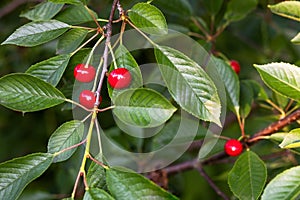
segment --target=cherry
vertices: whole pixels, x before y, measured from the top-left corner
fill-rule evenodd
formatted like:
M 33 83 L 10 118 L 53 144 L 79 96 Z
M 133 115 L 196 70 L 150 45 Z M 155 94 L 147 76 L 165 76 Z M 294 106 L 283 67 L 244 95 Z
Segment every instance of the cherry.
M 240 66 L 239 62 L 235 60 L 231 60 L 230 63 L 230 65 L 234 71 L 238 74 L 239 74 L 240 70 Z
M 243 150 L 243 146 L 239 140 L 233 139 L 228 140 L 225 144 L 224 147 L 225 152 L 230 156 L 236 156 L 240 155 Z
M 121 89 L 125 88 L 129 86 L 131 82 L 131 73 L 125 68 L 118 68 L 111 71 L 108 76 L 108 82 L 111 86 L 112 88 L 117 89 Z
M 86 82 L 90 82 L 95 79 L 96 71 L 94 67 L 90 65 L 87 65 L 87 67 L 85 67 L 85 64 L 78 64 L 74 69 L 74 75 L 75 79 L 81 82 L 88 83 Z
M 96 101 L 96 97 L 94 93 L 95 92 L 93 92 L 89 90 L 84 90 L 80 93 L 79 100 L 80 104 L 89 109 L 92 109 L 93 108 Z

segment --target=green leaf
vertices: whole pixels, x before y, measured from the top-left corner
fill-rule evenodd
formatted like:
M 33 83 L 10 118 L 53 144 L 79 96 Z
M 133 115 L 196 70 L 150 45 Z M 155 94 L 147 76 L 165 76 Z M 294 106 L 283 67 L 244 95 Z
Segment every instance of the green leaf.
M 215 58 L 214 57 L 213 61 L 216 66 L 216 68 L 221 77 L 225 87 L 227 95 L 228 103 L 229 108 L 235 113 L 239 113 L 239 109 L 240 109 L 239 105 L 240 91 L 239 79 L 237 75 L 234 71 L 231 66 L 221 59 Z
M 8 108 L 19 111 L 27 112 L 31 112 L 41 110 L 52 107 L 61 103 L 64 102 L 65 97 L 62 93 L 51 85 L 33 76 L 26 74 L 17 73 L 15 74 L 10 74 L 0 78 L 0 104 Z
M 106 186 L 106 182 L 105 171 L 103 167 L 94 162 L 93 161 L 89 167 L 87 174 L 87 182 L 89 187 L 99 188 L 103 188 L 102 189 Z M 97 160 L 97 157 L 96 158 Z
M 28 11 L 24 12 L 22 12 L 20 16 L 28 19 L 34 21 L 44 21 L 49 20 L 53 17 L 62 9 L 63 5 L 64 4 L 57 4 L 50 2 L 42 2 L 34 7 L 34 8 Z
M 43 61 L 35 64 L 30 67 L 26 72 L 26 73 L 39 78 L 49 83 L 54 86 L 56 86 L 59 82 L 67 66 L 71 56 L 70 54 L 62 54 L 64 55 L 59 55 Z
M 84 131 L 84 126 L 82 122 L 80 121 L 75 120 L 67 122 L 66 122 L 59 127 L 55 131 L 51 136 L 48 142 L 48 152 L 54 154 L 62 150 L 72 146 L 80 142 L 82 139 Z M 66 160 L 71 157 L 71 156 L 75 151 L 78 148 L 73 148 L 69 150 L 64 152 L 57 155 L 55 155 L 53 162 L 61 162 Z
M 288 133 L 286 133 L 284 138 L 280 145 L 279 146 L 282 148 L 288 149 L 291 148 L 299 148 L 300 146 L 300 128 L 296 129 L 294 129 Z
M 220 10 L 222 6 L 223 2 L 223 0 L 213 0 L 215 1 L 208 0 L 204 0 L 203 3 L 206 8 L 211 15 L 216 15 Z
M 88 22 L 93 21 L 93 18 L 88 11 L 86 7 L 80 5 L 78 6 L 72 6 L 68 7 L 63 11 L 59 13 L 56 17 L 57 20 L 73 25 L 80 24 Z M 96 19 L 98 18 L 97 14 L 94 11 L 90 10 L 90 11 Z
M 177 103 L 185 110 L 195 116 L 201 119 L 214 122 L 220 126 L 220 121 L 219 119 L 221 111 L 220 99 L 219 99 L 216 87 L 211 79 L 206 73 L 198 64 L 182 53 L 174 49 L 167 47 L 158 46 L 155 50 L 155 54 L 161 73 L 170 93 Z
M 129 18 L 133 23 L 136 26 L 143 31 L 150 34 L 156 34 L 163 35 L 168 33 L 166 20 L 164 16 L 160 10 L 154 6 L 149 4 L 150 3 L 136 3 L 130 10 L 128 14 Z
M 258 1 L 256 0 L 242 0 L 244 1 L 238 0 L 230 0 L 227 6 L 226 12 L 225 13 L 224 18 L 229 22 L 237 21 L 242 19 L 253 10 L 256 8 Z
M 297 199 L 298 196 L 299 198 L 300 192 L 300 166 L 299 166 L 288 169 L 279 174 L 273 179 L 272 179 L 266 187 L 262 195 L 262 200 L 286 200 Z
M 41 175 L 51 164 L 53 159 L 53 155 L 46 153 L 37 153 L 31 154 L 26 156 L 14 159 L 0 164 L 0 193 L 1 199 L 17 199 L 20 194 L 28 184 Z
M 22 26 L 19 28 L 5 40 L 2 44 L 13 44 L 21 46 L 30 47 L 39 45 L 50 41 L 56 38 L 62 34 L 69 29 L 69 25 L 59 21 L 55 20 L 48 20 L 50 21 L 35 22 L 31 22 Z
M 296 44 L 300 44 L 300 33 L 299 33 L 290 41 Z
M 141 72 L 139 66 L 132 55 L 130 53 L 126 48 L 125 46 L 121 45 L 120 45 L 115 52 L 116 63 L 118 68 L 124 68 L 128 69 L 130 73 L 132 78 L 131 83 L 128 87 L 129 88 L 138 88 L 142 86 L 143 85 L 143 81 Z M 119 93 L 120 94 L 123 90 L 119 90 L 115 89 L 115 91 L 108 83 L 107 85 L 109 94 L 113 102 Z M 114 68 L 114 64 L 112 64 L 110 68 L 110 70 L 111 72 Z
M 254 99 L 263 100 L 267 100 L 268 98 L 268 96 L 266 92 L 262 86 L 257 82 L 254 80 L 243 80 L 243 83 L 247 85 L 248 86 L 250 87 L 248 88 L 252 88 L 253 95 Z
M 241 155 L 235 163 L 234 166 L 228 175 L 228 181 L 230 188 L 234 195 L 240 199 L 258 199 L 263 189 L 266 182 L 267 176 L 267 171 L 266 167 L 264 163 L 255 153 L 250 151 L 247 151 Z
M 272 12 L 278 15 L 288 18 L 298 21 L 300 21 L 300 15 L 299 11 L 300 7 L 300 2 L 298 1 L 285 1 L 274 5 L 270 5 L 268 6 Z
M 273 90 L 281 94 L 282 95 L 300 102 L 300 68 L 294 65 L 286 63 L 269 63 L 271 64 L 259 65 L 254 65 L 258 71 L 262 79 L 266 84 L 269 87 Z
M 241 81 L 240 84 L 240 116 L 245 119 L 250 113 L 252 104 L 253 102 L 254 97 L 252 87 L 248 85 L 248 84 L 243 81 Z
M 72 53 L 82 42 L 85 38 L 89 31 L 85 29 L 81 29 L 77 28 L 79 29 L 72 29 L 67 32 L 60 37 L 58 41 L 57 48 L 57 53 L 59 54 L 63 54 L 63 53 L 67 54 L 68 53 Z
M 105 191 L 101 189 L 97 188 L 89 188 L 89 190 L 87 190 L 84 196 L 83 200 L 114 200 L 114 198 Z
M 67 4 L 82 5 L 83 3 L 83 1 L 81 0 L 49 0 L 49 1 L 60 4 Z
M 184 0 L 165 0 L 163 1 L 153 1 L 153 4 L 158 7 L 162 9 L 163 9 L 164 12 L 169 13 L 172 15 L 178 15 L 186 18 L 187 17 L 191 15 L 192 15 L 192 7 L 188 1 Z
M 277 142 L 282 142 L 287 134 L 288 133 L 282 132 L 278 133 L 275 133 L 269 136 L 265 136 L 262 138 L 266 139 L 270 139 L 273 140 Z
M 111 169 L 106 170 L 106 176 L 108 188 L 112 195 L 117 199 L 135 200 L 140 199 L 147 200 L 154 199 L 167 200 L 178 199 L 178 198 L 164 190 L 160 187 L 156 185 L 148 179 L 139 174 L 133 172 L 126 169 L 122 170 L 114 168 L 109 168 Z
M 168 120 L 177 109 L 166 99 L 162 95 L 151 89 L 140 88 L 138 89 L 130 89 L 126 90 L 117 96 L 115 100 L 115 107 L 112 112 L 122 121 L 127 124 L 136 126 L 145 127 L 153 127 L 158 126 L 162 124 Z

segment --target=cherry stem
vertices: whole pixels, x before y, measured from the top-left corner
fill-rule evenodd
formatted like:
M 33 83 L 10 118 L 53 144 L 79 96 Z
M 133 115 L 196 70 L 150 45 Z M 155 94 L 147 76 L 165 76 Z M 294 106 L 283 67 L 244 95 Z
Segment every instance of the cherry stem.
M 112 59 L 114 64 L 114 68 L 117 69 L 118 68 L 114 54 L 113 50 L 110 43 L 108 45 L 110 53 L 111 53 Z
M 79 103 L 70 99 L 65 99 L 65 101 L 75 105 L 89 112 L 93 111 L 91 110 L 93 109 L 89 109 L 85 107 Z
M 96 34 L 95 34 L 80 46 L 74 51 L 71 53 L 71 56 L 75 54 L 86 45 L 96 37 L 99 33 L 97 31 Z
M 280 118 L 282 118 L 287 114 L 283 111 L 285 110 L 283 110 L 273 102 L 269 99 L 267 99 L 266 102 L 268 103 L 279 112 L 280 112 L 281 116 Z
M 152 41 L 147 35 L 134 25 L 131 21 L 127 19 L 126 22 L 136 30 L 146 39 L 148 40 L 146 41 L 149 41 L 153 46 L 157 46 L 157 44 Z
M 89 6 L 84 5 L 86 6 L 84 6 L 86 10 L 87 10 L 89 14 L 93 19 L 93 20 L 96 24 L 101 33 L 103 32 L 103 30 L 98 22 L 98 20 L 97 20 L 92 12 L 88 7 Z

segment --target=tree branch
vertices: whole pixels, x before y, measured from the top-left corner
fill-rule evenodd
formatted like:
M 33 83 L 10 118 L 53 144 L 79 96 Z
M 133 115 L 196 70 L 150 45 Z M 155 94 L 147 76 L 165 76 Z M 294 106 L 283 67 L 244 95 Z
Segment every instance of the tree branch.
M 198 165 L 196 168 L 196 169 L 200 174 L 208 183 L 214 190 L 217 194 L 225 200 L 229 200 L 229 199 L 218 187 L 212 180 L 204 170 L 201 165 Z
M 247 142 L 249 144 L 257 142 L 260 138 L 262 136 L 266 136 L 278 131 L 279 130 L 293 122 L 299 119 L 300 119 L 300 109 L 297 110 L 289 115 L 283 118 L 278 121 L 271 124 L 269 126 L 253 135 Z
M 100 78 L 98 86 L 96 93 L 96 103 L 94 103 L 98 106 L 100 102 L 99 101 L 102 85 L 105 75 L 107 71 L 108 65 L 108 55 L 110 42 L 112 34 L 112 27 L 113 17 L 116 9 L 119 2 L 119 0 L 114 0 L 112 6 L 110 14 L 108 23 L 106 25 L 106 37 L 105 48 L 103 54 L 103 67 Z

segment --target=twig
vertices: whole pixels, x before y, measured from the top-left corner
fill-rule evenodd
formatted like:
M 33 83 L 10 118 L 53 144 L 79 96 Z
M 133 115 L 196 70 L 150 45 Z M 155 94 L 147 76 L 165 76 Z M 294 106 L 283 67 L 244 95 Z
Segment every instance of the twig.
M 108 23 L 106 25 L 106 31 L 107 29 L 106 36 L 106 40 L 105 47 L 103 55 L 103 67 L 98 85 L 98 87 L 96 93 L 97 94 L 96 99 L 96 105 L 99 105 L 100 92 L 101 92 L 102 85 L 105 75 L 107 71 L 108 65 L 108 55 L 110 42 L 112 34 L 112 27 L 113 17 L 119 0 L 114 0 L 112 6 L 110 14 Z
M 196 168 L 196 169 L 200 174 L 208 183 L 214 190 L 215 192 L 225 200 L 229 200 L 229 199 L 217 186 L 208 175 L 204 170 L 201 165 L 198 165 Z
M 178 173 L 184 171 L 194 169 L 194 168 L 198 161 L 199 160 L 195 159 L 193 160 L 186 161 L 182 163 L 181 163 L 171 166 L 164 168 L 163 171 L 164 171 L 169 175 Z
M 258 132 L 251 137 L 247 142 L 248 144 L 253 143 L 254 143 L 260 139 L 262 138 L 259 136 L 264 136 L 269 135 L 281 129 L 291 123 L 299 119 L 300 119 L 300 109 L 299 109 L 297 110 L 289 115 L 288 115 L 285 117 L 276 122 L 273 123 L 264 129 Z

